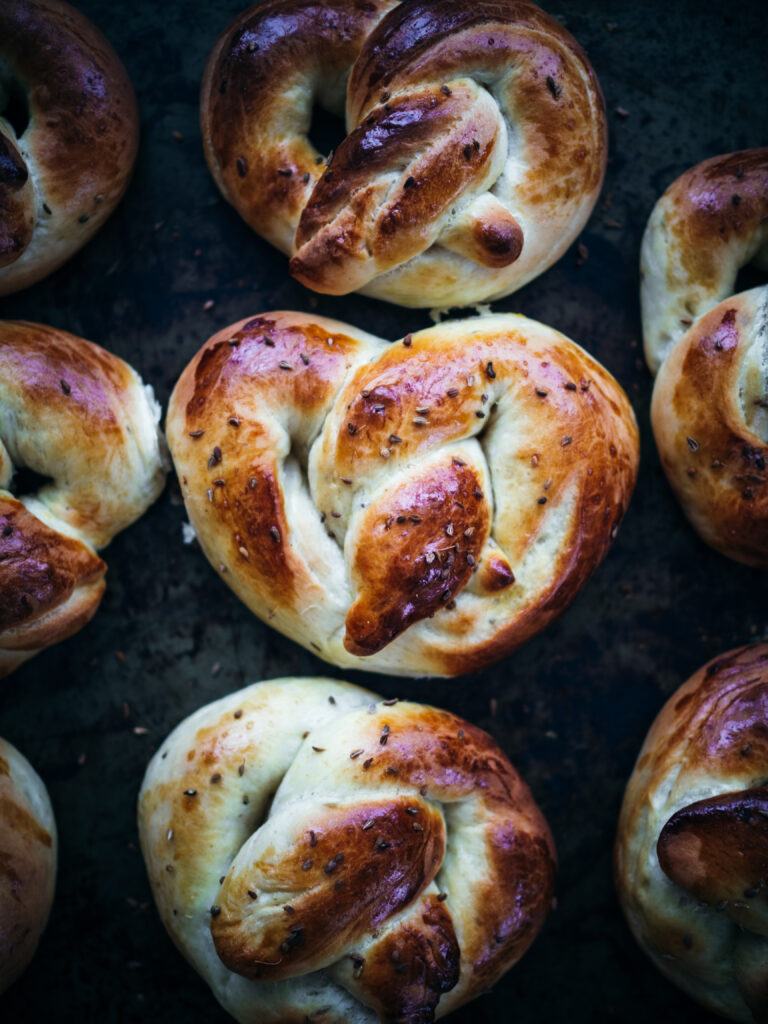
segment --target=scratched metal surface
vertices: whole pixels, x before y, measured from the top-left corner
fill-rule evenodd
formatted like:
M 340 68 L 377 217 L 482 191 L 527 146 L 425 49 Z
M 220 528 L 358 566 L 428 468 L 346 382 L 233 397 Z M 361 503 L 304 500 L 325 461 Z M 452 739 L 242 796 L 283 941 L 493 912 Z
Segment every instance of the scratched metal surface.
M 623 787 L 645 732 L 666 697 L 703 661 L 741 642 L 768 637 L 766 576 L 728 562 L 703 546 L 687 526 L 662 477 L 647 421 L 651 379 L 640 359 L 637 262 L 641 233 L 655 197 L 680 171 L 708 156 L 768 142 L 768 119 L 763 87 L 768 31 L 764 0 L 729 5 L 717 0 L 552 0 L 546 5 L 586 47 L 605 91 L 610 123 L 610 160 L 603 197 L 581 238 L 589 258 L 580 266 L 575 245 L 550 271 L 496 308 L 523 312 L 559 328 L 597 355 L 626 387 L 641 424 L 644 449 L 639 484 L 620 535 L 607 560 L 567 613 L 519 652 L 480 675 L 451 682 L 405 682 L 360 673 L 356 680 L 389 696 L 407 695 L 448 707 L 491 731 L 526 777 L 554 830 L 560 858 L 557 909 L 525 959 L 487 995 L 454 1015 L 456 1024 L 514 1019 L 522 1024 L 574 1021 L 714 1021 L 661 978 L 637 949 L 620 915 L 611 883 L 611 844 Z M 156 917 L 137 844 L 135 799 L 147 759 L 177 721 L 206 702 L 255 680 L 289 674 L 333 674 L 334 670 L 254 619 L 212 572 L 198 548 L 182 544 L 183 513 L 177 487 L 170 483 L 157 505 L 108 549 L 108 588 L 102 607 L 89 628 L 24 666 L 0 688 L 0 733 L 25 751 L 49 785 L 61 834 L 60 875 L 51 922 L 32 967 L 4 998 L 0 1014 L 4 1020 L 201 1023 L 227 1020 L 206 987 L 176 952 Z M 131 73 L 141 107 L 142 143 L 136 172 L 125 201 L 96 239 L 53 277 L 0 303 L 0 316 L 42 320 L 97 341 L 136 365 L 164 403 L 183 366 L 212 332 L 237 319 L 273 308 L 316 310 L 393 338 L 429 324 L 428 317 L 360 297 L 318 298 L 289 278 L 285 259 L 249 231 L 219 196 L 202 158 L 197 119 L 198 84 L 208 49 L 240 6 L 239 0 L 79 0 L 79 5 L 109 36 Z

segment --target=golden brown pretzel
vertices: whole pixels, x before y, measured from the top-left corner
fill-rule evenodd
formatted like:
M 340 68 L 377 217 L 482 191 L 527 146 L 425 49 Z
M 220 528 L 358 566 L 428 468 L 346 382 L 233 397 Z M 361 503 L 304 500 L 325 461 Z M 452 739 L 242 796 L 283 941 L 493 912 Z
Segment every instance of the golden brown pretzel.
M 635 937 L 662 972 L 709 1009 L 740 1022 L 768 1020 L 768 645 L 762 644 L 731 651 L 701 668 L 668 700 L 649 732 L 626 790 L 616 841 L 615 876 L 620 899 Z
M 606 553 L 634 487 L 638 455 L 637 427 L 625 394 L 606 370 L 571 341 L 544 325 L 509 314 L 441 324 L 391 345 L 340 322 L 283 311 L 241 321 L 212 337 L 182 374 L 170 400 L 166 429 L 190 520 L 211 563 L 253 612 L 334 664 L 413 675 L 456 675 L 496 660 L 534 634 L 565 607 Z
M 95 552 L 141 515 L 160 493 L 165 479 L 164 443 L 157 426 L 160 412 L 151 392 L 128 364 L 88 341 L 41 324 L 0 321 L 0 675 L 6 674 L 37 651 L 73 634 L 93 616 L 104 592 L 106 565 Z M 15 470 L 23 467 L 50 479 L 34 494 L 14 496 L 10 493 Z
M 45 785 L 28 761 L 8 742 L 0 738 L 0 864 L 2 883 L 0 887 L 0 995 L 18 977 L 31 960 L 47 921 L 54 894 L 57 860 L 57 834 L 53 812 Z
M 768 567 L 768 491 L 764 464 L 768 449 L 768 285 L 732 296 L 738 270 L 751 260 L 768 268 L 768 148 L 739 152 L 707 160 L 684 173 L 662 196 L 650 217 L 643 242 L 641 293 L 646 354 L 651 370 L 658 373 L 652 401 L 652 423 L 663 467 L 688 518 L 705 541 L 725 555 L 751 565 Z
M 209 57 L 202 86 L 202 126 L 208 164 L 223 194 L 254 229 L 291 257 L 291 273 L 314 290 L 340 295 L 355 290 L 408 306 L 465 305 L 506 295 L 539 274 L 560 257 L 584 225 L 599 193 L 605 168 L 606 130 L 602 93 L 583 51 L 564 28 L 528 0 L 478 0 L 470 5 L 453 0 L 272 0 L 244 11 L 223 33 Z M 348 135 L 326 162 L 307 137 L 314 102 L 346 116 Z
M 0 296 L 27 287 L 54 270 L 90 239 L 110 214 L 126 189 L 135 158 L 138 141 L 138 113 L 132 87 L 122 64 L 103 35 L 83 15 L 62 0 L 4 0 L 0 5 Z M 28 107 L 29 122 L 19 136 L 3 115 L 8 99 L 18 99 Z
M 283 679 L 257 684 L 207 706 L 183 721 L 161 747 L 148 767 L 138 803 L 142 851 L 160 914 L 177 947 L 210 984 L 217 999 L 240 1022 L 287 1024 L 318 1018 L 330 1024 L 428 1022 L 441 1017 L 490 986 L 519 959 L 537 935 L 552 901 L 555 855 L 550 832 L 526 785 L 488 734 L 445 711 L 410 703 L 384 701 L 356 686 L 324 679 Z

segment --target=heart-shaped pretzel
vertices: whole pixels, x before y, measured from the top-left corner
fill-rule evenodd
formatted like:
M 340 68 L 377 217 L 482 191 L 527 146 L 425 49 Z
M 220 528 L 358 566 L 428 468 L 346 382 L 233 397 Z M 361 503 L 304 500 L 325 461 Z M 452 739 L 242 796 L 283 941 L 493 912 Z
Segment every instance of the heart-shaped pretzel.
M 80 12 L 61 0 L 4 0 L 0 5 L 0 296 L 24 288 L 53 271 L 91 238 L 116 206 L 128 183 L 138 145 L 138 112 L 132 87 L 123 65 L 103 35 Z M 2 116 L 11 105 L 26 111 L 27 123 L 18 131 Z
M 602 184 L 606 155 L 605 107 L 597 80 L 581 48 L 560 24 L 526 0 L 404 0 L 272 0 L 243 12 L 223 33 L 209 57 L 202 86 L 202 127 L 208 163 L 222 193 L 254 229 L 291 257 L 291 273 L 314 290 L 340 295 L 354 290 L 408 306 L 465 305 L 506 295 L 542 272 L 563 254 L 586 222 Z M 308 137 L 314 103 L 346 116 L 347 136 L 326 161 Z
M 340 322 L 283 311 L 241 321 L 212 337 L 182 374 L 170 400 L 166 431 L 189 516 L 206 555 L 225 580 L 257 615 L 335 664 L 403 674 L 456 675 L 496 660 L 531 636 L 566 606 L 604 555 L 619 525 L 634 485 L 638 455 L 637 428 L 627 398 L 613 378 L 581 348 L 551 329 L 520 316 L 498 315 L 442 324 L 391 345 Z
M 665 472 L 685 512 L 701 537 L 724 555 L 753 566 L 768 567 L 768 481 L 765 471 L 768 449 L 768 285 L 733 295 L 738 270 L 750 260 L 768 269 L 768 147 L 712 158 L 688 170 L 668 188 L 653 210 L 643 239 L 641 295 L 646 356 L 653 373 L 658 371 L 652 401 L 652 426 Z
M 701 668 L 665 704 L 648 734 L 627 787 L 617 834 L 615 868 L 617 889 L 628 921 L 640 944 L 664 974 L 712 1011 L 740 1022 L 765 1021 L 768 1014 L 768 676 L 768 645 L 762 644 L 730 651 Z
M 417 704 L 384 700 L 355 686 L 323 679 L 285 679 L 257 684 L 197 711 L 172 733 L 149 764 L 139 800 L 141 843 L 157 905 L 165 925 L 180 950 L 209 983 L 220 1003 L 239 1020 L 270 1024 L 317 1019 L 332 1024 L 431 1022 L 487 989 L 522 956 L 538 932 L 552 901 L 555 858 L 550 832 L 526 785 L 488 734 L 449 713 Z
M 0 675 L 6 674 L 38 651 L 73 634 L 93 617 L 104 592 L 106 565 L 95 553 L 145 511 L 163 489 L 166 467 L 164 444 L 157 425 L 161 413 L 151 391 L 128 364 L 90 342 L 51 327 L 23 322 L 1 322 L 0 327 Z M 21 468 L 48 479 L 33 493 L 12 496 L 14 474 Z

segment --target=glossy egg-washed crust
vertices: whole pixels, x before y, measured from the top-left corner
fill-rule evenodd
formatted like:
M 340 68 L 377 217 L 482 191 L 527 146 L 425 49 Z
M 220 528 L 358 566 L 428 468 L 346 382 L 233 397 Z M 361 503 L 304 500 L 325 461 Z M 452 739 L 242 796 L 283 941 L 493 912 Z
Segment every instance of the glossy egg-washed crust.
M 705 542 L 732 559 L 751 565 L 768 569 L 768 476 L 765 469 L 768 456 L 768 285 L 728 298 L 695 322 L 678 342 L 659 370 L 652 399 L 652 425 L 664 470 L 688 518 Z
M 525 0 L 479 0 L 470 4 L 449 0 L 271 0 L 242 12 L 223 32 L 207 61 L 201 95 L 202 128 L 208 164 L 223 194 L 254 229 L 291 257 L 291 273 L 314 290 L 340 295 L 354 290 L 409 306 L 465 305 L 510 293 L 547 268 L 566 250 L 586 222 L 602 184 L 607 153 L 604 100 L 592 69 L 579 45 L 559 23 Z M 331 155 L 321 156 L 307 137 L 315 102 L 346 118 L 348 135 Z
M 654 207 L 644 235 L 641 254 L 641 298 L 645 352 L 649 366 L 654 374 L 674 346 L 697 319 L 734 292 L 738 270 L 751 261 L 768 271 L 768 147 L 731 153 L 706 160 L 685 172 L 669 187 Z
M 6 674 L 37 651 L 73 634 L 93 616 L 103 595 L 106 565 L 95 552 L 142 514 L 162 489 L 165 473 L 164 444 L 158 430 L 159 409 L 134 370 L 122 360 L 91 343 L 67 333 L 36 323 L 0 321 L 0 675 Z M 24 467 L 48 479 L 35 494 L 12 496 L 14 470 Z
M 709 1009 L 741 1022 L 768 1021 L 768 645 L 761 644 L 734 650 L 705 665 L 670 698 L 651 727 L 627 788 L 620 817 L 615 854 L 615 878 L 621 902 L 636 938 L 662 972 Z
M 52 808 L 43 782 L 28 762 L 11 744 L 0 738 L 0 994 L 15 980 L 31 960 L 46 923 L 54 895 L 57 857 L 57 838 Z
M 538 933 L 552 900 L 556 858 L 550 832 L 529 791 L 489 735 L 449 713 L 421 705 L 388 701 L 352 685 L 324 679 L 286 679 L 257 684 L 207 706 L 182 723 L 160 748 L 148 768 L 139 799 L 141 845 L 160 914 L 174 942 L 208 982 L 222 1005 L 240 1021 L 279 1024 L 317 1020 L 327 1024 L 427 1024 L 487 989 L 520 958 Z
M 166 430 L 190 520 L 212 566 L 256 614 L 334 664 L 414 675 L 455 675 L 487 665 L 519 645 L 563 610 L 605 554 L 623 516 L 635 482 L 638 455 L 637 427 L 626 396 L 612 377 L 577 345 L 544 325 L 510 314 L 442 324 L 390 345 L 340 322 L 283 311 L 243 320 L 212 337 L 184 371 L 170 399 Z
M 122 64 L 103 35 L 79 11 L 60 0 L 4 0 L 0 6 L 0 105 L 6 91 L 22 96 L 28 108 L 29 122 L 19 138 L 0 112 L 0 296 L 25 288 L 57 268 L 89 239 L 105 221 L 125 191 L 135 159 L 138 142 L 138 112 L 132 87 Z

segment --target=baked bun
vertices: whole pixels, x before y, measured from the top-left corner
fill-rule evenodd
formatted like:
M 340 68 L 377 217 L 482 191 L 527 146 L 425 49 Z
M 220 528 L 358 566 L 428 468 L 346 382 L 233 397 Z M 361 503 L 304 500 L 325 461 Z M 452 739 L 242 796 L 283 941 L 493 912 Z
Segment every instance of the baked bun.
M 129 365 L 94 344 L 54 328 L 32 323 L 0 321 L 0 675 L 5 675 L 36 652 L 73 634 L 93 616 L 104 592 L 106 565 L 95 552 L 141 515 L 163 489 L 166 470 L 164 444 L 158 425 L 161 412 L 150 390 Z M 14 472 L 22 468 L 49 479 L 33 494 L 11 495 Z
M 387 701 L 355 686 L 325 679 L 291 679 L 262 682 L 219 700 L 188 717 L 162 745 L 148 767 L 138 803 L 141 844 L 162 921 L 181 952 L 210 985 L 217 999 L 238 1021 L 280 1024 L 322 1019 L 330 1024 L 432 1022 L 486 990 L 523 955 L 537 934 L 552 902 L 555 856 L 551 834 L 526 785 L 488 734 L 449 713 L 415 703 Z
M 0 885 L 0 993 L 6 990 L 27 966 L 34 954 L 48 918 L 54 895 L 57 860 L 57 836 L 52 807 L 44 783 L 29 763 L 11 744 L 0 738 Z
M 545 270 L 565 252 L 586 223 L 602 185 L 606 159 L 606 123 L 602 92 L 584 52 L 563 26 L 527 0 L 404 0 L 270 0 L 245 11 L 224 30 L 207 61 L 201 95 L 202 129 L 208 164 L 221 192 L 253 229 L 291 257 L 290 272 L 306 286 L 328 294 L 362 293 L 406 306 L 461 306 L 508 295 Z M 308 137 L 314 104 L 346 118 L 347 136 L 332 154 L 320 155 Z
M 641 300 L 645 354 L 650 369 L 655 374 L 675 345 L 700 317 L 734 292 L 738 271 L 750 261 L 768 271 L 768 148 L 737 152 L 709 159 L 688 170 L 670 186 L 656 204 L 648 221 L 641 248 Z
M 336 665 L 411 675 L 457 675 L 495 661 L 536 633 L 566 606 L 606 553 L 626 508 L 636 477 L 639 438 L 631 407 L 617 382 L 589 355 L 557 331 L 518 315 L 495 315 L 442 324 L 390 344 L 338 321 L 279 311 L 240 321 L 211 338 L 184 371 L 170 399 L 166 430 L 190 521 L 210 562 L 249 608 L 276 628 Z
M 749 565 L 768 568 L 768 481 L 765 470 L 768 448 L 768 285 L 735 295 L 698 319 L 680 340 L 664 362 L 655 383 L 652 402 L 652 425 L 664 470 L 689 520 L 703 539 L 722 554 Z
M 625 793 L 616 843 L 615 874 L 620 899 L 635 938 L 667 977 L 709 1009 L 738 1022 L 767 1021 L 768 1013 L 768 645 L 762 644 L 733 650 L 700 669 L 668 700 L 649 732 Z
M 765 460 L 768 437 L 768 286 L 731 296 L 739 269 L 751 259 L 768 269 L 768 148 L 713 158 L 689 170 L 670 187 L 655 206 L 643 240 L 641 293 L 646 356 L 653 372 L 658 372 L 652 400 L 652 425 L 664 469 L 689 521 L 708 544 L 727 556 L 750 565 L 768 567 L 768 491 L 766 487 Z
M 115 207 L 125 191 L 135 159 L 138 141 L 138 113 L 132 87 L 122 64 L 103 35 L 79 11 L 60 0 L 4 0 L 0 5 L 0 295 L 14 292 L 36 282 L 60 266 L 93 236 Z M 29 122 L 18 135 L 12 124 L 2 116 L 8 102 L 28 111 Z

